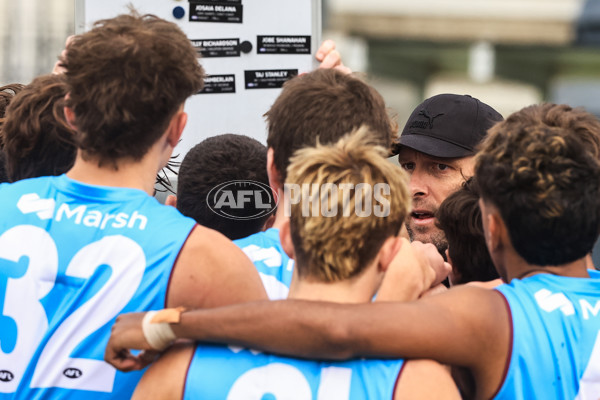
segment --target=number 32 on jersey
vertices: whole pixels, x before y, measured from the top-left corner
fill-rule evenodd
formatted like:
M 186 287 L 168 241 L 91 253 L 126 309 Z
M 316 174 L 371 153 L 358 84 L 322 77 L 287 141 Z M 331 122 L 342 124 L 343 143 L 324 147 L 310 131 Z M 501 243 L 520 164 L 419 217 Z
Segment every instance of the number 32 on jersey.
M 0 236 L 0 328 L 0 393 L 12 393 L 16 391 L 30 362 L 36 362 L 30 386 L 34 388 L 55 387 L 93 391 L 112 392 L 116 370 L 102 360 L 71 357 L 72 352 L 83 340 L 113 319 L 129 302 L 139 287 L 145 270 L 145 256 L 141 247 L 133 240 L 121 235 L 106 236 L 81 248 L 73 257 L 64 272 L 64 276 L 86 279 L 90 278 L 99 266 L 106 265 L 111 269 L 110 277 L 94 295 L 83 302 L 65 318 L 49 326 L 48 317 L 41 301 L 54 288 L 58 274 L 59 254 L 56 244 L 48 232 L 38 227 L 29 225 L 19 225 L 8 230 Z M 49 328 L 53 331 L 36 360 L 31 360 Z

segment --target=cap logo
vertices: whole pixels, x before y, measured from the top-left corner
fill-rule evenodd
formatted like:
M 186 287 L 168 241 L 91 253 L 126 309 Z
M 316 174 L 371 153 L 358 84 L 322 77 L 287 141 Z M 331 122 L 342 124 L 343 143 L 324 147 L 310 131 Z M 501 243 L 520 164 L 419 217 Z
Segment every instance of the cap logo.
M 438 117 L 442 115 L 444 115 L 444 113 L 440 113 L 434 116 L 429 115 L 429 113 L 424 109 L 417 114 L 424 116 L 429 121 L 413 121 L 409 128 L 418 128 L 423 129 L 427 128 L 432 129 L 433 127 L 433 121 Z

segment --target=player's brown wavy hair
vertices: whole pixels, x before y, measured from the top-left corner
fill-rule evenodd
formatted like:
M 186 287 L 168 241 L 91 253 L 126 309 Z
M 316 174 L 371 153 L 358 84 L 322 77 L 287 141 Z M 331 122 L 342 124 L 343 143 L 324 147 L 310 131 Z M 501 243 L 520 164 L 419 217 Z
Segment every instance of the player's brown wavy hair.
M 112 164 L 115 168 L 119 159 L 140 160 L 166 130 L 171 118 L 189 96 L 199 91 L 203 85 L 204 71 L 197 61 L 197 53 L 184 33 L 174 24 L 152 15 L 142 15 L 133 14 L 97 21 L 92 30 L 74 38 L 61 62 L 65 67 L 69 94 L 66 104 L 74 110 L 78 142 L 84 159 L 98 161 L 99 165 Z
M 334 143 L 348 133 L 364 125 L 368 126 L 377 144 L 389 149 L 398 129 L 395 119 L 389 112 L 382 97 L 375 89 L 353 75 L 348 75 L 332 69 L 319 69 L 297 77 L 285 83 L 282 92 L 266 114 L 268 125 L 267 146 L 273 148 L 274 157 L 273 161 L 283 183 L 286 179 L 286 170 L 295 151 L 307 146 L 315 146 L 318 137 L 322 144 Z
M 74 163 L 77 149 L 75 143 L 74 132 L 67 123 L 64 116 L 64 99 L 67 89 L 64 75 L 44 75 L 36 78 L 16 95 L 7 110 L 5 123 L 1 131 L 1 136 L 6 154 L 6 162 L 7 174 L 10 181 L 15 181 L 28 178 L 51 175 L 59 175 L 68 171 Z
M 24 85 L 15 83 L 0 87 L 0 128 L 1 130 L 5 120 L 5 114 L 9 104 L 16 94 L 20 92 L 23 89 Z
M 316 185 L 320 189 L 323 185 L 366 184 L 373 188 L 378 184 L 389 185 L 389 192 L 380 196 L 389 202 L 388 216 L 377 216 L 373 211 L 367 216 L 361 216 L 355 212 L 356 201 L 360 201 L 356 190 L 349 190 L 347 198 L 338 191 L 338 195 L 329 196 L 325 190 L 319 191 L 319 204 L 328 204 L 328 210 L 337 203 L 337 214 L 325 217 L 322 212 L 303 214 L 303 203 L 291 201 L 290 231 L 295 250 L 296 266 L 299 276 L 304 277 L 308 276 L 321 282 L 332 282 L 351 278 L 360 274 L 374 258 L 387 238 L 398 234 L 411 206 L 411 199 L 408 187 L 408 177 L 402 168 L 386 160 L 388 149 L 378 145 L 378 141 L 366 127 L 357 131 L 344 137 L 334 144 L 305 148 L 297 151 L 291 160 L 286 183 Z M 366 191 L 363 200 L 369 197 L 373 206 L 383 204 L 372 191 Z M 302 193 L 309 196 L 315 193 Z
M 529 263 L 535 265 L 561 265 L 581 258 L 590 252 L 598 236 L 600 228 L 600 123 L 595 116 L 581 109 L 573 109 L 566 105 L 544 104 L 525 108 L 492 127 L 477 156 L 475 171 L 481 196 L 496 206 L 507 226 L 512 244 L 519 255 Z

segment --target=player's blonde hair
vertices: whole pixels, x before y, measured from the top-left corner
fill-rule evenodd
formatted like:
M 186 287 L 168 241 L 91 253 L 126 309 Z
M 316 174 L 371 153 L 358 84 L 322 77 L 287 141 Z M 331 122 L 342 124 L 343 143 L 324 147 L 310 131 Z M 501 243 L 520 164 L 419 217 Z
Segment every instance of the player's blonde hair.
M 287 182 L 313 188 L 326 184 L 339 186 L 343 184 L 365 184 L 373 189 L 376 184 L 389 185 L 388 193 L 378 193 L 379 197 L 374 197 L 374 191 L 367 192 L 363 197 L 369 196 L 373 205 L 382 205 L 386 199 L 389 205 L 386 216 L 378 216 L 373 211 L 367 216 L 361 216 L 355 210 L 358 197 L 357 191 L 351 190 L 348 196 L 328 194 L 324 191 L 318 192 L 319 204 L 329 204 L 329 209 L 337 203 L 337 213 L 332 216 L 325 216 L 321 213 L 305 215 L 301 201 L 291 204 L 290 229 L 295 251 L 298 275 L 304 277 L 308 276 L 319 281 L 328 282 L 344 280 L 359 275 L 374 258 L 386 239 L 398 234 L 411 206 L 410 195 L 407 187 L 408 177 L 401 167 L 386 160 L 387 149 L 374 144 L 374 137 L 367 128 L 362 127 L 331 145 L 321 145 L 317 143 L 316 147 L 297 150 L 288 169 Z M 344 212 L 344 207 L 351 212 Z

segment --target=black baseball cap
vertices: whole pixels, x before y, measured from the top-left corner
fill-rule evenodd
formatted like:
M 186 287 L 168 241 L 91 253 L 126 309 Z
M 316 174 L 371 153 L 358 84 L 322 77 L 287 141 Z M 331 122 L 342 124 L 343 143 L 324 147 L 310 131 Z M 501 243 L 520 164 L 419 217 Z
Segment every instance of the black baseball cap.
M 463 157 L 472 155 L 476 152 L 476 147 L 486 135 L 489 128 L 495 123 L 504 120 L 502 116 L 490 106 L 468 95 L 440 94 L 427 99 L 415 108 L 408 120 L 397 142 L 395 152 L 397 153 L 402 145 L 434 157 L 447 158 Z

